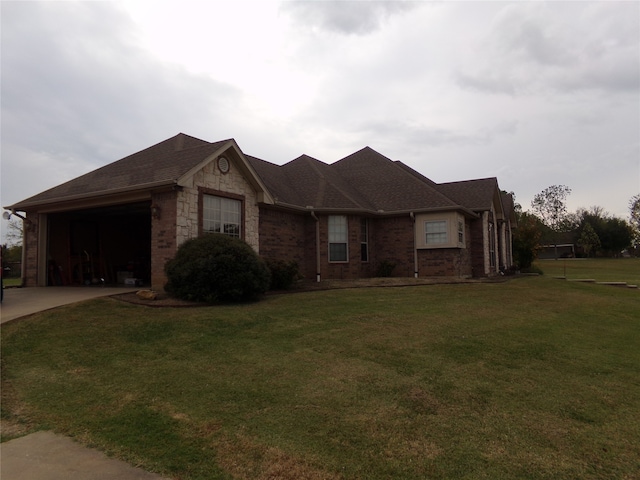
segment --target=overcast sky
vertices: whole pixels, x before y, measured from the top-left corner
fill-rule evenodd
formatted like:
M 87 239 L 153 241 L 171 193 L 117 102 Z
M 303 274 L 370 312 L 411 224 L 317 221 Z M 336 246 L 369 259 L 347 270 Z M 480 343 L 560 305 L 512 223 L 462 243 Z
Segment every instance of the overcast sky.
M 4 207 L 182 132 L 211 142 L 234 137 L 244 152 L 281 165 L 304 153 L 330 164 L 367 145 L 394 160 L 401 160 L 438 183 L 496 176 L 502 189 L 513 192 L 526 211 L 534 195 L 552 184 L 565 184 L 573 190 L 568 202 L 569 210 L 596 205 L 617 216 L 628 218 L 628 200 L 640 191 L 640 2 L 615 2 L 350 2 L 186 1 L 135 2 L 1 2 L 1 202 Z

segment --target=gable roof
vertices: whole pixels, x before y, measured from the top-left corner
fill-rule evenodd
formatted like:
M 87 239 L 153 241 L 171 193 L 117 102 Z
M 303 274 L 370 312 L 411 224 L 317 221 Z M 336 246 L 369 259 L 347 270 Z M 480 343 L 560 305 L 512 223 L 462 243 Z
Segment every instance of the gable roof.
M 214 154 L 233 148 L 242 155 L 234 140 L 230 139 L 212 143 L 181 133 L 145 149 L 26 199 L 7 208 L 17 210 L 49 204 L 134 191 L 145 190 L 178 184 L 181 180 Z
M 184 184 L 195 172 L 224 152 L 231 153 L 239 162 L 242 173 L 259 193 L 258 200 L 288 208 L 307 210 L 368 212 L 372 214 L 386 214 L 446 210 L 457 210 L 471 216 L 477 211 L 490 209 L 498 188 L 496 178 L 438 184 L 399 161 L 393 161 L 368 146 L 332 164 L 327 164 L 307 155 L 303 155 L 283 165 L 277 165 L 243 153 L 233 139 L 209 142 L 181 133 L 159 143 L 29 198 L 7 208 L 14 210 L 30 209 L 92 198 L 102 198 L 123 193 L 142 192 L 157 188 Z
M 490 210 L 492 205 L 496 199 L 496 194 L 499 192 L 497 179 L 494 177 L 489 178 L 437 184 L 438 190 L 455 201 L 475 211 L 483 211 Z
M 364 211 L 372 213 L 390 213 L 444 209 L 457 209 L 468 210 L 437 190 L 434 182 L 422 176 L 400 162 L 394 162 L 369 147 L 366 147 L 332 164 L 327 164 L 307 155 L 303 155 L 283 165 L 278 166 L 251 156 L 246 156 L 272 193 L 276 204 L 296 208 L 319 210 L 345 210 Z

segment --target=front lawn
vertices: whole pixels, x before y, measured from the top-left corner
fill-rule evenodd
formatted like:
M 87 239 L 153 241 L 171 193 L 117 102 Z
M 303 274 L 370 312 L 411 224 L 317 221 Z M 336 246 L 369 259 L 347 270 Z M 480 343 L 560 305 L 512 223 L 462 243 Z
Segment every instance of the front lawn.
M 2 327 L 3 421 L 58 431 L 147 469 L 180 479 L 360 479 L 635 478 L 640 470 L 640 291 L 561 281 L 543 275 L 496 283 L 334 290 L 274 296 L 250 305 L 175 309 L 138 306 L 107 298 L 89 301 L 36 315 Z
M 576 259 L 536 260 L 535 265 L 543 271 L 545 275 L 556 276 L 565 276 L 569 279 L 592 279 L 602 282 L 625 282 L 636 285 L 640 285 L 640 258 L 602 258 L 582 259 L 578 258 Z

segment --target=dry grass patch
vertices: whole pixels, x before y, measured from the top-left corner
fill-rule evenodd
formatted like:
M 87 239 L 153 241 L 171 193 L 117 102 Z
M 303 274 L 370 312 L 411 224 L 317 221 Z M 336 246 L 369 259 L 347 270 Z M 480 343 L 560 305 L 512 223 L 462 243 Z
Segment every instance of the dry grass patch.
M 269 297 L 261 303 L 231 306 L 153 309 L 103 298 L 37 315 L 2 329 L 3 384 L 14 387 L 13 395 L 3 396 L 3 419 L 22 418 L 25 411 L 36 428 L 54 428 L 150 470 L 181 479 L 278 478 L 394 479 L 499 478 L 624 478 L 640 471 L 640 385 L 637 380 L 640 350 L 640 296 L 631 290 L 606 288 L 536 277 L 495 284 L 463 284 L 319 291 Z

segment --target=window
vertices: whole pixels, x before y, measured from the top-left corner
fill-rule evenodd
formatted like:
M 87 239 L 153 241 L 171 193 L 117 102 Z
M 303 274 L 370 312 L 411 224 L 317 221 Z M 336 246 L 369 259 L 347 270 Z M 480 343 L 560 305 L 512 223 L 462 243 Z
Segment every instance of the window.
M 464 244 L 464 224 L 462 221 L 458 221 L 458 243 L 460 244 Z
M 329 262 L 348 262 L 347 235 L 347 216 L 328 216 L 329 248 Z
M 368 262 L 369 258 L 368 257 L 368 221 L 366 218 L 362 218 L 361 221 L 361 262 Z
M 234 237 L 241 237 L 242 202 L 239 200 L 210 195 L 203 195 L 203 231 L 206 233 L 222 233 Z
M 448 242 L 447 227 L 447 220 L 442 220 L 440 221 L 429 221 L 425 222 L 426 242 L 427 245 L 440 244 L 445 244 Z

